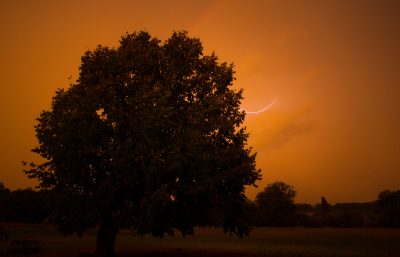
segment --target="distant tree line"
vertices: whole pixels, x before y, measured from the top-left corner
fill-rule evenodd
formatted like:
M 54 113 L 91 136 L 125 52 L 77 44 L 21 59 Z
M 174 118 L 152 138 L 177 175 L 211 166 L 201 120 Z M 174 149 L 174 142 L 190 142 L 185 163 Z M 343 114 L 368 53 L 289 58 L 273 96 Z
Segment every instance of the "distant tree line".
M 7 222 L 15 222 L 38 223 L 45 221 L 56 207 L 59 196 L 58 198 L 53 192 L 44 190 L 36 191 L 30 188 L 26 189 L 19 189 L 12 191 L 7 188 L 0 181 L 0 221 Z
M 255 201 L 250 204 L 251 224 L 255 226 L 291 226 L 314 227 L 387 227 L 400 228 L 400 190 L 394 191 L 385 190 L 379 194 L 377 201 L 362 203 L 338 203 L 334 205 L 329 204 L 325 197 L 321 197 L 320 203 L 316 205 L 295 203 L 296 192 L 293 187 L 282 182 L 276 182 L 269 185 L 261 192 L 257 196 Z
M 320 203 L 315 205 L 307 204 L 295 203 L 296 192 L 293 186 L 280 182 L 276 182 L 268 185 L 263 191 L 259 193 L 254 201 L 248 201 L 248 214 L 251 226 L 261 226 L 284 227 L 296 226 L 309 227 L 383 227 L 400 228 L 400 190 L 394 191 L 385 190 L 380 193 L 376 201 L 363 203 L 338 203 L 331 206 L 325 197 L 321 197 Z M 20 189 L 12 191 L 7 188 L 0 181 L 0 221 L 5 222 L 22 222 L 31 223 L 52 222 L 52 214 L 57 207 L 59 202 L 63 200 L 61 196 L 46 190 Z

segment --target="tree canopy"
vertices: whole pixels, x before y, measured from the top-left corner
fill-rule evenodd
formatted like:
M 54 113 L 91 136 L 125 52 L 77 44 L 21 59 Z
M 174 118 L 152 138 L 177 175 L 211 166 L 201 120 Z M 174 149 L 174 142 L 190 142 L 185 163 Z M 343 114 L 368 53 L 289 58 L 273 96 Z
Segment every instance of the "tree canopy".
M 400 190 L 393 191 L 387 190 L 383 190 L 378 196 L 378 198 L 377 203 L 381 213 L 380 218 L 380 222 L 382 226 L 389 227 L 395 227 L 399 228 L 400 226 Z
M 296 195 L 296 191 L 294 190 L 293 186 L 287 184 L 283 182 L 273 182 L 275 183 L 268 184 L 266 188 L 256 196 L 256 205 L 258 209 L 258 217 L 256 217 L 256 221 L 257 225 L 268 226 L 288 226 L 293 225 L 296 208 L 294 203 L 294 199 Z
M 166 233 L 173 234 L 174 228 L 185 234 L 192 234 L 194 226 L 222 226 L 225 231 L 241 235 L 247 232 L 247 224 L 243 216 L 246 197 L 244 193 L 245 186 L 254 184 L 260 177 L 260 171 L 256 169 L 255 155 L 247 145 L 248 134 L 242 125 L 246 112 L 239 110 L 243 91 L 231 89 L 234 78 L 233 64 L 219 63 L 216 54 L 204 55 L 200 39 L 189 37 L 186 32 L 175 32 L 163 43 L 145 31 L 123 35 L 117 48 L 101 46 L 84 54 L 81 59 L 79 79 L 67 88 L 57 90 L 52 100 L 51 109 L 42 112 L 35 127 L 39 145 L 32 150 L 46 160 L 39 164 L 31 164 L 26 172 L 29 177 L 39 179 L 40 187 L 62 192 L 64 197 L 54 217 L 60 230 L 65 233 L 83 233 L 87 228 L 100 223 L 97 245 L 97 255 L 112 256 L 116 232 L 121 228 L 129 228 L 140 234 L 162 236 Z

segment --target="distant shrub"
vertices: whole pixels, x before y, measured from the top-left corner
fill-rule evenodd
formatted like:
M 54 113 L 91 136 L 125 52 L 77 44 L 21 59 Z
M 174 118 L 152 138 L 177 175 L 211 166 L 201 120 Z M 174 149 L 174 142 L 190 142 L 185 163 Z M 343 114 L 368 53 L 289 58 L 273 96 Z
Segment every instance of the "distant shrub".
M 377 206 L 379 210 L 380 216 L 380 225 L 384 227 L 394 227 L 399 228 L 400 226 L 400 190 L 394 191 L 384 190 L 386 191 L 381 192 L 378 197 Z
M 56 205 L 58 201 L 56 196 L 50 191 L 37 191 L 30 189 L 19 189 L 1 195 L 0 202 L 0 221 L 11 222 L 15 222 L 38 223 L 43 222 L 50 214 L 54 210 Z
M 335 216 L 335 220 L 333 225 L 336 227 L 344 227 L 348 228 L 355 227 L 363 227 L 364 225 L 364 217 L 361 212 L 353 211 L 348 211 L 344 212 L 338 213 Z

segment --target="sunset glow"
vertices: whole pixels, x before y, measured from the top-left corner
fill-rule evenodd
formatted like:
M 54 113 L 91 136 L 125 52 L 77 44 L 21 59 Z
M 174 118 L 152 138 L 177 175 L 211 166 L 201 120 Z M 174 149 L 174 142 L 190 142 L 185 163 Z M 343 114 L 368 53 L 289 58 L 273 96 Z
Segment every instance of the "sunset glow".
M 78 78 L 80 59 L 84 53 L 100 44 L 115 48 L 121 36 L 128 32 L 144 30 L 164 41 L 173 31 L 187 30 L 189 35 L 200 39 L 208 56 L 214 51 L 220 62 L 234 63 L 235 75 L 234 89 L 243 89 L 243 100 L 240 106 L 247 114 L 244 125 L 249 133 L 249 145 L 257 154 L 257 166 L 262 170 L 263 180 L 258 183 L 258 188 L 248 189 L 247 196 L 252 199 L 270 182 L 283 181 L 293 186 L 298 193 L 296 201 L 317 203 L 323 195 L 331 202 L 373 201 L 383 189 L 400 189 L 400 32 L 400 1 L 351 0 L 347 1 L 294 0 L 274 1 L 181 1 L 61 1 L 13 1 L 5 0 L 0 4 L 0 113 L 1 121 L 0 132 L 2 140 L 0 147 L 0 182 L 12 189 L 36 186 L 34 181 L 28 179 L 22 171 L 21 161 L 37 161 L 37 156 L 29 151 L 36 145 L 34 126 L 41 111 L 50 107 L 52 97 L 57 88 L 66 88 Z

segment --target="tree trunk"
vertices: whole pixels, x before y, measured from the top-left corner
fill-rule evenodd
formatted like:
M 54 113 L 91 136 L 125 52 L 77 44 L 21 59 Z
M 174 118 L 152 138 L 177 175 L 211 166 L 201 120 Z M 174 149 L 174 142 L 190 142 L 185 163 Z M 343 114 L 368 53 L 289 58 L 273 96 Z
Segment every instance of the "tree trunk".
M 115 247 L 114 249 L 115 244 L 116 236 L 118 232 L 118 227 L 111 212 L 110 212 L 105 215 L 101 221 L 97 237 L 96 248 L 96 256 L 99 257 L 115 257 Z

